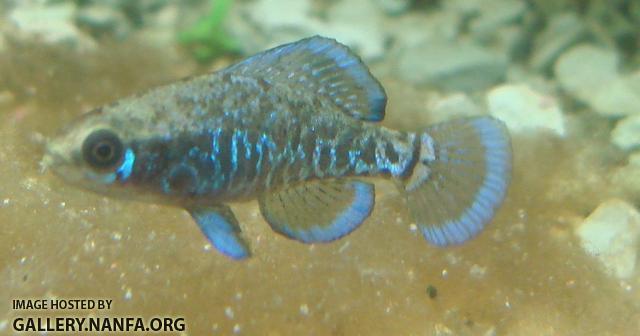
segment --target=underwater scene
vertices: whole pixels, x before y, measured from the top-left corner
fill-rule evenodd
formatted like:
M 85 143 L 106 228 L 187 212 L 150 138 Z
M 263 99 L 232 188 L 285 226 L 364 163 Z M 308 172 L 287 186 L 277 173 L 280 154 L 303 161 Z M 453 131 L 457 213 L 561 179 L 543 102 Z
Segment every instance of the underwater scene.
M 212 335 L 640 335 L 640 0 L 0 0 L 0 335 L 127 334 Z

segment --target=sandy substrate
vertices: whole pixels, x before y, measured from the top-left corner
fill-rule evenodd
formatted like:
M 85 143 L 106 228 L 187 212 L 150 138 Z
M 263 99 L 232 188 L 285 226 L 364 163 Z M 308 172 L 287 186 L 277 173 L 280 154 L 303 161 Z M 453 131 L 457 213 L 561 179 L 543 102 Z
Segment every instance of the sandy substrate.
M 623 283 L 606 275 L 598 261 L 584 254 L 573 234 L 573 226 L 613 192 L 598 175 L 621 159 L 608 148 L 606 136 L 599 136 L 598 121 L 588 127 L 590 138 L 562 140 L 541 133 L 514 138 L 515 172 L 507 200 L 491 225 L 477 238 L 461 246 L 441 249 L 430 246 L 413 231 L 403 203 L 391 183 L 377 182 L 377 205 L 370 219 L 355 233 L 331 244 L 310 246 L 291 241 L 273 233 L 258 213 L 257 202 L 233 205 L 254 255 L 249 261 L 234 262 L 212 250 L 184 210 L 108 199 L 69 186 L 51 174 L 38 172 L 42 149 L 31 140 L 36 132 L 48 137 L 85 109 L 152 85 L 200 71 L 158 58 L 158 53 L 144 53 L 122 45 L 100 54 L 73 56 L 57 49 L 15 51 L 12 59 L 0 64 L 0 76 L 10 76 L 15 100 L 0 107 L 0 315 L 0 334 L 10 334 L 12 320 L 21 313 L 11 309 L 12 298 L 113 298 L 112 310 L 93 312 L 98 316 L 182 316 L 187 321 L 187 334 L 338 335 L 631 335 L 640 328 L 640 280 L 636 277 Z M 426 123 L 420 97 L 427 92 L 413 91 L 390 78 L 381 79 L 390 92 L 387 126 Z

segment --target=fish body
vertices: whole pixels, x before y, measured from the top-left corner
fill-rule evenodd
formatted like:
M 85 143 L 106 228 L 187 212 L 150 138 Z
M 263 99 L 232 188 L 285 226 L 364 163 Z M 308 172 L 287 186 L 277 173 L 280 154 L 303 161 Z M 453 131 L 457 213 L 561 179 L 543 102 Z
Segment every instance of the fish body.
M 136 163 L 129 174 L 117 176 L 115 182 L 147 188 L 150 193 L 176 197 L 169 202 L 191 202 L 198 203 L 225 202 L 254 197 L 258 193 L 307 180 L 351 176 L 401 176 L 412 164 L 416 143 L 415 134 L 395 131 L 355 119 L 343 113 L 325 99 L 303 92 L 296 94 L 283 85 L 273 85 L 224 74 L 193 78 L 188 84 L 166 86 L 136 98 L 134 102 L 122 101 L 100 112 L 108 116 L 126 106 L 122 112 L 124 120 L 135 114 L 141 119 L 124 125 L 118 129 L 129 128 L 130 139 L 128 148 L 135 154 Z M 151 120 L 163 120 L 156 124 Z M 144 106 L 137 105 L 138 99 Z
M 191 78 L 147 91 L 96 109 L 73 123 L 47 146 L 46 163 L 68 181 L 104 194 L 178 206 L 188 211 L 214 246 L 230 257 L 240 259 L 250 256 L 248 245 L 241 236 L 239 226 L 227 203 L 258 198 L 262 214 L 274 230 L 288 237 L 307 243 L 331 241 L 351 232 L 369 216 L 374 204 L 374 189 L 366 177 L 384 177 L 396 180 L 414 218 L 428 240 L 438 245 L 460 243 L 475 235 L 490 219 L 505 195 L 510 173 L 511 154 L 509 138 L 502 123 L 489 117 L 465 119 L 435 126 L 423 133 L 403 132 L 382 127 L 376 123 L 384 118 L 386 95 L 383 88 L 356 55 L 336 41 L 321 37 L 312 37 L 260 53 L 218 72 Z

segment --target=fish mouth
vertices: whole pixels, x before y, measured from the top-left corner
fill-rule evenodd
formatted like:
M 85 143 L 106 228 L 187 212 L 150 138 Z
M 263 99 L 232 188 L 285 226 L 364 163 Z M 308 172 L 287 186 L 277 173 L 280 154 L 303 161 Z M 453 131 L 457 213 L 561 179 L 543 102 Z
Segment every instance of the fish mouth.
M 42 174 L 46 173 L 49 169 L 50 167 L 54 166 L 57 160 L 56 158 L 48 153 L 45 153 L 42 159 L 40 160 L 39 165 L 39 172 Z
M 45 145 L 45 153 L 42 159 L 40 160 L 39 165 L 40 169 L 40 173 L 44 173 L 50 169 L 55 171 L 54 167 L 59 166 L 65 162 L 64 156 L 60 152 L 58 148 L 53 143 L 49 143 Z

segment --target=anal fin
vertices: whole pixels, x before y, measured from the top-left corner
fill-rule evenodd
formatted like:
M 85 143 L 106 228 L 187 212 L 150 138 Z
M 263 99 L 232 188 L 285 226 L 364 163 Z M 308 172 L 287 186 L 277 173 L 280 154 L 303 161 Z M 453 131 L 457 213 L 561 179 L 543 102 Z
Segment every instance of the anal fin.
M 209 207 L 193 207 L 187 209 L 200 228 L 203 233 L 211 243 L 218 250 L 224 254 L 234 259 L 244 259 L 250 256 L 249 246 L 240 235 L 241 231 L 237 221 L 231 209 L 225 205 L 217 205 Z
M 302 183 L 282 189 L 276 192 L 263 194 L 260 200 L 260 208 L 263 215 L 274 231 L 296 240 L 306 243 L 327 242 L 335 240 L 353 231 L 370 215 L 374 205 L 374 185 L 356 180 L 321 180 Z

